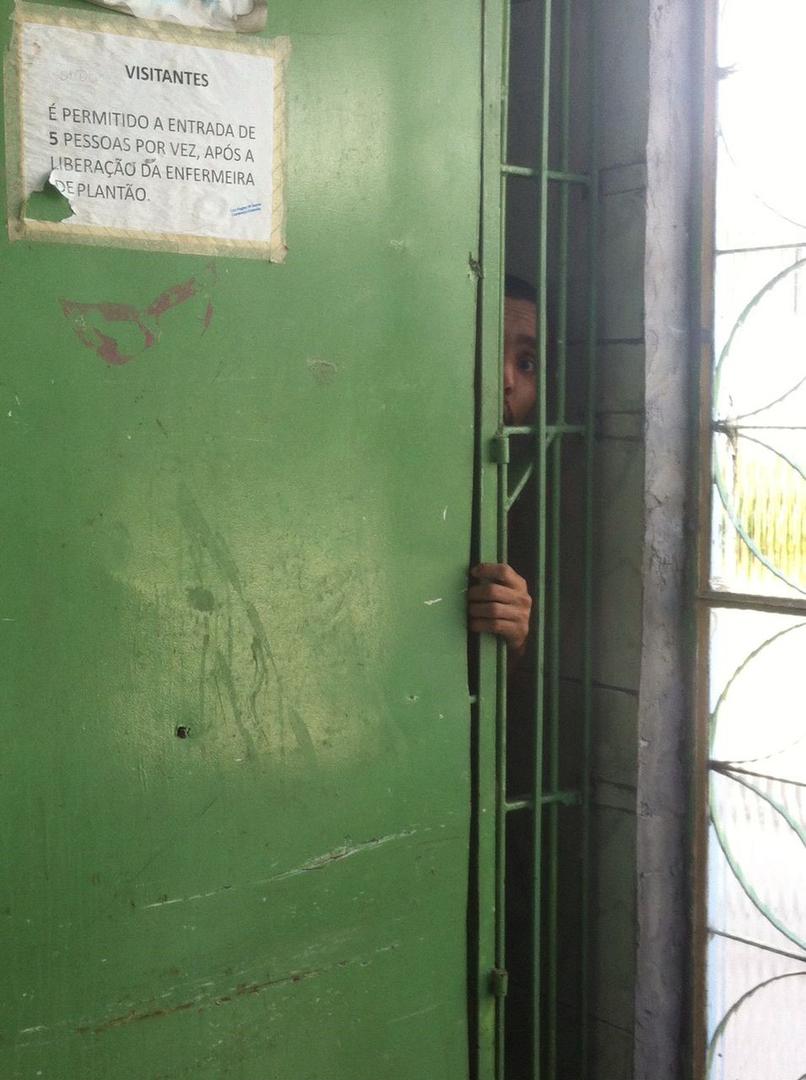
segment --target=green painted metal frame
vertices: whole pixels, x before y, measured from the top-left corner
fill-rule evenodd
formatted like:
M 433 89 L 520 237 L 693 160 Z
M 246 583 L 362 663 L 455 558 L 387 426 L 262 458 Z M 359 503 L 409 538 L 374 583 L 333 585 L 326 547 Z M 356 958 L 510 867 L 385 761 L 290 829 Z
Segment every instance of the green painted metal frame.
M 507 162 L 510 19 L 509 0 L 494 0 L 484 5 L 482 238 L 479 328 L 478 557 L 486 561 L 507 561 L 508 513 L 532 477 L 537 491 L 534 618 L 531 643 L 536 685 L 534 706 L 535 754 L 532 764 L 532 790 L 528 798 L 508 801 L 506 767 L 507 656 L 503 642 L 482 641 L 480 648 L 478 694 L 474 705 L 477 730 L 476 805 L 478 837 L 478 980 L 477 1047 L 471 1075 L 482 1080 L 505 1080 L 506 940 L 506 815 L 526 811 L 533 815 L 534 876 L 532 890 L 533 988 L 533 1080 L 555 1080 L 558 1074 L 559 864 L 560 808 L 577 806 L 581 815 L 580 889 L 580 1080 L 588 1076 L 590 811 L 590 768 L 592 709 L 593 475 L 595 445 L 598 188 L 596 123 L 591 109 L 589 172 L 581 174 L 571 170 L 572 36 L 573 0 L 543 0 L 540 101 L 535 106 L 540 132 L 540 160 L 535 169 Z M 507 189 L 510 176 L 533 181 L 538 201 L 535 278 L 538 301 L 538 403 L 533 426 L 503 426 L 503 322 Z M 583 696 L 580 782 L 578 790 L 560 791 L 561 710 L 560 681 L 562 498 L 563 451 L 567 438 L 581 439 L 584 447 L 584 532 L 582 676 Z M 570 189 L 580 185 L 588 191 L 588 221 L 585 419 L 581 425 L 567 422 L 567 367 Z M 557 254 L 557 337 L 551 354 L 548 341 L 549 229 L 549 190 L 555 183 L 559 189 L 559 248 Z M 509 492 L 510 439 L 527 436 L 533 443 L 533 462 Z M 555 91 L 560 94 L 560 168 L 550 167 L 551 110 Z M 561 50 L 558 91 L 554 84 L 552 28 L 555 7 L 560 9 Z M 550 356 L 557 378 L 557 419 L 551 424 L 547 414 L 547 380 Z M 591 29 L 595 26 L 596 9 L 592 0 L 587 13 Z M 544 757 L 548 762 L 547 785 L 544 778 Z

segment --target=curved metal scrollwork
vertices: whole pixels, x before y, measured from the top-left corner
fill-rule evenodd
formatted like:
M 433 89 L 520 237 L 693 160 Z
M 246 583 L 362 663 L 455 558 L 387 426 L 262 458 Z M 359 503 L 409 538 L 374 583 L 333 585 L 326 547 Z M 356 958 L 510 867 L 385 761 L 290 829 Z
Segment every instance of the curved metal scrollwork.
M 708 1077 L 734 1076 L 734 1072 L 717 1072 L 716 1063 L 725 1064 L 726 1055 L 742 1055 L 754 1039 L 753 1024 L 766 1031 L 776 985 L 785 979 L 806 978 L 806 723 L 806 621 L 787 620 L 783 629 L 778 629 L 741 658 L 719 696 L 710 717 L 710 814 L 715 840 L 724 857 L 724 874 L 731 876 L 756 914 L 737 911 L 736 892 L 724 882 L 711 894 L 713 919 L 745 946 L 768 950 L 775 963 L 803 969 L 778 974 L 759 982 L 753 963 L 745 956 L 742 969 L 728 974 L 727 986 L 734 987 L 749 979 L 751 985 L 735 998 L 715 1028 L 708 1050 Z M 793 1038 L 773 1040 L 765 1052 L 785 1055 L 787 1068 L 781 1071 L 771 1066 L 768 1076 L 791 1075 L 792 1055 L 798 1056 L 798 1033 Z
M 714 481 L 718 495 L 741 547 L 736 560 L 748 579 L 754 576 L 751 556 L 795 592 L 806 595 L 806 444 L 804 440 L 806 409 L 806 304 L 798 303 L 798 293 L 806 297 L 806 258 L 796 258 L 762 286 L 741 311 L 720 354 L 715 373 L 714 414 Z
M 806 1007 L 806 972 L 787 972 L 769 978 L 754 986 L 735 1001 L 719 1023 L 708 1045 L 707 1072 L 708 1080 L 717 1080 L 717 1067 L 726 1065 L 725 1058 L 731 1056 L 731 1046 L 740 1045 L 743 1039 L 734 1035 L 735 1030 L 743 1026 L 750 1029 L 768 1029 L 766 1021 L 770 1013 L 785 1014 L 794 1006 L 793 998 L 802 1002 Z M 793 1051 L 791 1042 L 771 1040 L 768 1052 L 766 1076 L 778 1078 L 798 1075 L 802 1062 L 792 1061 Z M 792 1064 L 799 1065 L 797 1074 L 791 1071 Z M 735 1077 L 737 1073 L 730 1071 L 726 1074 Z
M 714 0 L 719 74 L 716 103 L 718 129 L 713 344 L 717 358 L 710 385 L 712 490 L 708 577 L 703 580 L 703 611 L 708 611 L 711 700 L 708 760 L 709 809 L 706 1080 L 803 1080 L 806 1075 L 806 679 L 806 141 L 798 137 L 806 79 L 800 55 L 806 29 L 804 0 L 767 0 L 763 7 L 743 0 Z

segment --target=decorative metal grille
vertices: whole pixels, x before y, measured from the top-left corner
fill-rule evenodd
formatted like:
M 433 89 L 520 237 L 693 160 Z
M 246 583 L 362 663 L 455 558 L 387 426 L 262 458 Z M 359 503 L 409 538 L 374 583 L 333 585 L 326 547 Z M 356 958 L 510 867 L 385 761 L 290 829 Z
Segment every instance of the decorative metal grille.
M 806 77 L 798 53 L 806 26 L 802 0 L 772 0 L 761 8 L 744 0 L 724 0 L 714 7 L 717 52 L 715 241 L 713 255 L 713 368 L 705 408 L 710 416 L 711 463 L 710 526 L 700 585 L 702 620 L 709 668 L 707 937 L 704 1072 L 707 1080 L 768 1080 L 773 1077 L 806 1078 L 806 741 L 806 239 L 806 148 L 799 134 Z

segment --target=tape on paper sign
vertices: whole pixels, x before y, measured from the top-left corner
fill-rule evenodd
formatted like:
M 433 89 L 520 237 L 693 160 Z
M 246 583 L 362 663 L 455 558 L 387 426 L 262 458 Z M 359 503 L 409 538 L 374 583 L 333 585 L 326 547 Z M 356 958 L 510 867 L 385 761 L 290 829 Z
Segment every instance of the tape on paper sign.
M 284 64 L 288 50 L 285 38 L 269 42 L 226 39 L 201 31 L 161 29 L 127 20 L 29 6 L 19 9 L 12 53 L 18 73 L 15 99 L 18 152 L 10 163 L 10 231 L 13 239 L 21 237 L 198 252 L 215 252 L 278 260 L 283 257 Z M 30 196 L 54 188 L 68 201 L 72 214 L 61 220 L 36 220 L 28 207 L 38 205 Z

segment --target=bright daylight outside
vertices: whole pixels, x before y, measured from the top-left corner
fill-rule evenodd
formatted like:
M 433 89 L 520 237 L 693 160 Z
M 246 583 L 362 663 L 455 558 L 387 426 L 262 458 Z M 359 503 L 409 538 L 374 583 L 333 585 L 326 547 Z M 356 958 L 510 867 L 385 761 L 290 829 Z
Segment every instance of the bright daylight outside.
M 801 55 L 806 37 L 806 4 L 801 0 L 720 0 L 717 34 L 719 70 L 713 409 L 713 471 L 710 578 L 710 806 L 707 986 L 708 1080 L 802 1080 L 806 1073 L 803 1051 L 803 1019 L 806 1015 L 806 504 L 806 140 L 802 135 L 806 74 Z

